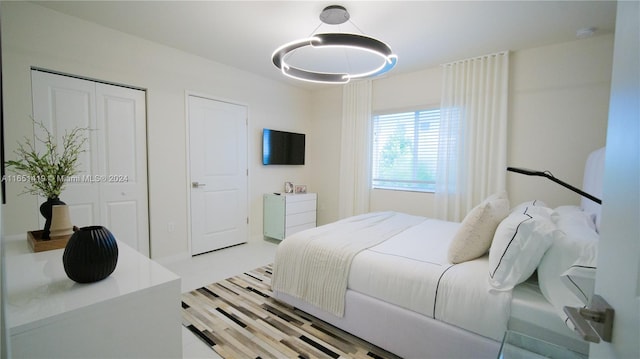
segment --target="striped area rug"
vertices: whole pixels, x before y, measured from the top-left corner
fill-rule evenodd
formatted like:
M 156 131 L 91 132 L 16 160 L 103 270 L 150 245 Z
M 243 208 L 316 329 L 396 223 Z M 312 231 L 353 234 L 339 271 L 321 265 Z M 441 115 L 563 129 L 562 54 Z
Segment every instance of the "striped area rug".
M 183 325 L 205 342 L 223 358 L 397 358 L 398 357 L 271 297 L 270 284 L 273 266 L 269 265 L 195 290 L 182 295 L 182 311 Z

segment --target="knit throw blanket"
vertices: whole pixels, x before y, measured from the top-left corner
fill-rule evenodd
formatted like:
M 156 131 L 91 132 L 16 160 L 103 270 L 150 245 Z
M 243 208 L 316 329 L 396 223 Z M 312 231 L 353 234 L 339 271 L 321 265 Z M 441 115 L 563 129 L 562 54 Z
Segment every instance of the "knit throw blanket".
M 361 251 L 374 246 L 403 231 L 422 222 L 426 218 L 395 212 L 375 212 L 351 217 L 326 225 L 294 234 L 281 242 L 276 253 L 272 283 L 272 290 L 292 295 L 339 317 L 344 315 L 345 298 L 352 259 Z

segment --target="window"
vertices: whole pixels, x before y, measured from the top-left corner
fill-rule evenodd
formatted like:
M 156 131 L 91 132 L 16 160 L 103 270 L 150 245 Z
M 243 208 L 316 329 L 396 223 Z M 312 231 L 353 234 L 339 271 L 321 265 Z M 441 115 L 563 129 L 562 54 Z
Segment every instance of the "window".
M 373 116 L 372 183 L 372 188 L 429 192 L 435 191 L 435 183 L 440 117 L 440 109 L 430 109 L 417 111 Z

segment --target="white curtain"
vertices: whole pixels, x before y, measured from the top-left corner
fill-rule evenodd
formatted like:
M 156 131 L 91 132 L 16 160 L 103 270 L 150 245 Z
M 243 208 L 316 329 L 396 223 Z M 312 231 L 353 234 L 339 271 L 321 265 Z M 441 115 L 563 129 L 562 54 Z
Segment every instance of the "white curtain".
M 343 106 L 340 171 L 339 212 L 339 218 L 344 218 L 355 215 L 369 212 L 370 172 L 371 110 L 371 80 L 363 80 L 346 84 L 343 88 Z
M 441 119 L 436 182 L 435 213 L 438 218 L 453 221 L 461 221 L 469 210 L 493 193 L 505 189 L 506 175 L 508 83 L 509 64 L 507 51 L 443 65 L 443 80 L 441 104 Z

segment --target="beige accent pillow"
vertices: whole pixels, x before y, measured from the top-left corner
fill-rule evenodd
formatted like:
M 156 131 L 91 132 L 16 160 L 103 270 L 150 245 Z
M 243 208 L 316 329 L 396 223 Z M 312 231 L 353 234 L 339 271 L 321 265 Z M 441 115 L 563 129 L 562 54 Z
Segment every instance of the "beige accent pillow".
M 475 259 L 482 256 L 487 253 L 490 247 L 497 227 L 502 220 L 508 216 L 510 207 L 508 198 L 506 192 L 502 191 L 489 197 L 470 211 L 465 217 L 460 226 L 449 247 L 448 254 L 448 259 L 451 263 L 456 264 Z

